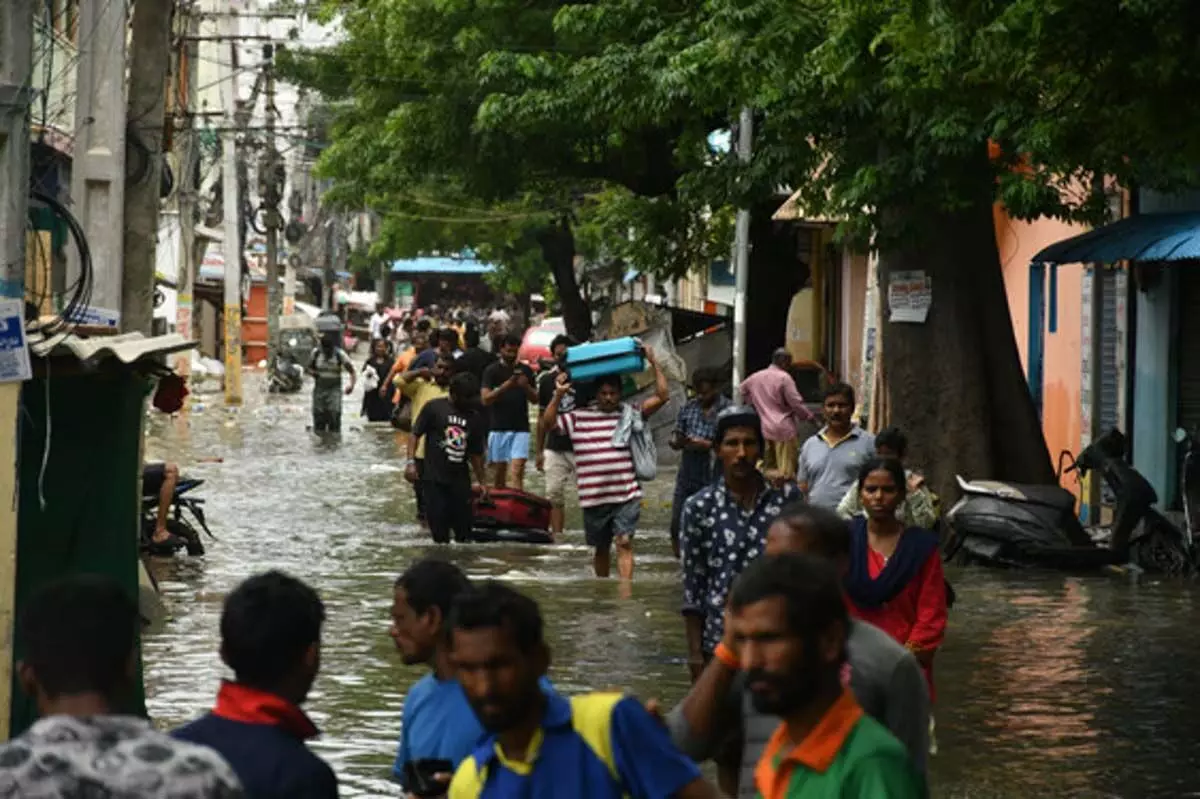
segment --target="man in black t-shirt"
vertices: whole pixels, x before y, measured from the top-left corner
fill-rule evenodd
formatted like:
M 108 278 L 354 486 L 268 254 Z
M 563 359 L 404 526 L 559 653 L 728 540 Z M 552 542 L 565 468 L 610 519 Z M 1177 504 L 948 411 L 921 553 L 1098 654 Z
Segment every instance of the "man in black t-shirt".
M 500 360 L 486 368 L 483 375 L 482 403 L 489 408 L 488 460 L 491 465 L 493 485 L 498 488 L 512 487 L 523 491 L 525 465 L 530 450 L 529 404 L 538 401 L 532 370 L 517 361 L 521 338 L 509 333 L 503 340 L 500 352 Z
M 471 373 L 481 382 L 486 368 L 497 359 L 493 354 L 481 348 L 481 339 L 478 325 L 473 322 L 468 322 L 464 331 L 464 341 L 466 348 L 462 354 L 455 361 L 455 372 Z
M 565 505 L 567 488 L 575 484 L 576 471 L 573 447 L 569 437 L 555 430 L 547 430 L 541 421 L 547 407 L 554 399 L 558 375 L 565 370 L 566 350 L 574 343 L 567 335 L 559 335 L 552 341 L 550 349 L 556 365 L 539 375 L 538 386 L 539 415 L 535 442 L 537 470 L 545 473 L 547 499 L 551 502 L 550 526 L 552 535 L 556 536 L 562 532 L 565 521 Z M 558 412 L 564 415 L 590 403 L 594 390 L 591 383 L 577 385 L 573 384 L 570 390 L 559 402 Z
M 469 539 L 472 521 L 471 471 L 486 493 L 486 478 L 483 459 L 486 437 L 486 427 L 478 406 L 480 393 L 478 381 L 471 374 L 458 374 L 450 382 L 449 397 L 431 400 L 423 408 L 414 423 L 409 445 L 410 468 L 415 473 L 415 443 L 422 435 L 426 436 L 423 476 L 427 521 L 435 543 L 448 543 L 452 531 L 455 541 L 463 542 Z

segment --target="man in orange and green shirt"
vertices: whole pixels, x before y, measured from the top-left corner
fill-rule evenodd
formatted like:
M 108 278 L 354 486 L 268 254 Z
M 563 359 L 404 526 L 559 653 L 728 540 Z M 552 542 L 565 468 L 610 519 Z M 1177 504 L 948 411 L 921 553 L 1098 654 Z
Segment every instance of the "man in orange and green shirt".
M 842 680 L 849 623 L 838 576 L 828 563 L 805 554 L 785 554 L 762 557 L 748 566 L 734 584 L 729 608 L 736 652 L 716 652 L 714 657 L 736 659 L 747 674 L 747 687 L 758 711 L 779 716 L 783 720 L 769 741 L 754 775 L 762 799 L 921 799 L 926 791 L 903 746 L 885 727 L 864 713 Z

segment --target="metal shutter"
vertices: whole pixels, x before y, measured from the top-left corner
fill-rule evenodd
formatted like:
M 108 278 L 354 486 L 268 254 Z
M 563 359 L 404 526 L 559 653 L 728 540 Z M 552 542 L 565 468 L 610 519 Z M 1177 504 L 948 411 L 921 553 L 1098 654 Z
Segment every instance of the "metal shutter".
M 1176 424 L 1190 430 L 1200 426 L 1200 265 L 1179 264 L 1178 318 L 1179 322 L 1176 342 L 1179 354 L 1178 367 L 1178 399 Z
M 1119 304 L 1117 293 L 1121 283 L 1118 279 L 1118 269 L 1096 269 L 1102 280 L 1102 299 L 1098 329 L 1100 337 L 1100 381 L 1098 402 L 1093 411 L 1099 423 L 1098 432 L 1102 435 L 1113 429 L 1123 427 L 1119 414 L 1120 384 L 1118 347 L 1119 343 L 1118 312 Z

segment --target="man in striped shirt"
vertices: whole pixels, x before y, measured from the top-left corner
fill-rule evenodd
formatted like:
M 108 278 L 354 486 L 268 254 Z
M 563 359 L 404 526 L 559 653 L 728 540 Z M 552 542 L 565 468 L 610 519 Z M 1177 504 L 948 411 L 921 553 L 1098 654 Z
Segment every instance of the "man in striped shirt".
M 559 402 L 572 390 L 566 373 L 559 376 L 554 395 L 543 416 L 543 429 L 556 430 L 569 439 L 575 452 L 577 486 L 584 519 L 586 542 L 594 550 L 593 563 L 596 576 L 606 577 L 610 574 L 612 545 L 616 543 L 619 577 L 628 580 L 632 578 L 634 563 L 632 541 L 640 514 L 642 491 L 637 479 L 630 449 L 613 445 L 613 435 L 622 416 L 622 381 L 620 375 L 608 375 L 596 378 L 594 405 L 558 415 Z M 655 394 L 640 405 L 640 411 L 646 419 L 664 406 L 670 397 L 667 379 L 652 350 L 647 346 L 644 355 L 656 374 Z

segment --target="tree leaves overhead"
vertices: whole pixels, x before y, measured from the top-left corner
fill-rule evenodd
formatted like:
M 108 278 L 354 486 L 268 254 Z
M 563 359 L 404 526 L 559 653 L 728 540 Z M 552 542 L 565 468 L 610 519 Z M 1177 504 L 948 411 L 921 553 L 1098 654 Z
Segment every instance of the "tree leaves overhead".
M 533 281 L 531 253 L 539 241 L 538 231 L 566 220 L 578 231 L 583 254 L 608 260 L 635 259 L 645 271 L 679 274 L 710 261 L 713 249 L 728 251 L 727 225 L 707 208 L 714 206 L 708 184 L 683 180 L 689 169 L 702 168 L 716 156 L 706 139 L 713 126 L 689 107 L 686 93 L 663 91 L 661 71 L 641 51 L 622 46 L 623 30 L 609 29 L 602 40 L 579 32 L 637 14 L 636 30 L 648 35 L 661 26 L 653 9 L 630 3 L 611 15 L 604 8 L 543 0 L 364 0 L 357 2 L 326 1 L 319 8 L 324 21 L 338 20 L 346 34 L 338 46 L 319 52 L 288 52 L 280 68 L 299 83 L 341 102 L 331 142 L 320 159 L 319 172 L 334 181 L 326 201 L 350 207 L 368 206 L 382 214 L 383 232 L 374 250 L 392 257 L 469 246 Z M 675 16 L 684 15 L 688 7 L 676 3 Z
M 346 37 L 329 52 L 288 54 L 283 68 L 340 105 L 332 143 L 320 160 L 321 173 L 334 179 L 332 201 L 378 209 L 386 221 L 377 250 L 396 255 L 469 244 L 522 264 L 543 226 L 569 219 L 588 255 L 628 261 L 660 275 L 681 273 L 727 251 L 729 209 L 786 188 L 798 189 L 808 211 L 844 219 L 842 233 L 878 245 L 891 236 L 927 235 L 930 231 L 890 230 L 883 212 L 897 203 L 952 209 L 976 196 L 970 160 L 991 143 L 995 195 L 1017 216 L 1096 221 L 1108 204 L 1095 178 L 1108 175 L 1127 185 L 1179 188 L 1200 182 L 1200 106 L 1187 102 L 1200 76 L 1200 9 L 1187 0 L 454 0 L 326 0 L 318 6 L 324 21 L 340 20 Z M 713 131 L 727 126 L 744 104 L 756 109 L 755 158 L 745 167 L 709 143 Z

